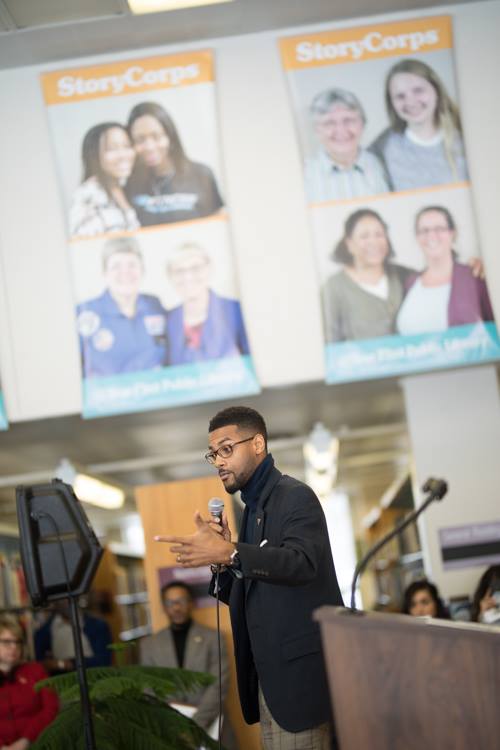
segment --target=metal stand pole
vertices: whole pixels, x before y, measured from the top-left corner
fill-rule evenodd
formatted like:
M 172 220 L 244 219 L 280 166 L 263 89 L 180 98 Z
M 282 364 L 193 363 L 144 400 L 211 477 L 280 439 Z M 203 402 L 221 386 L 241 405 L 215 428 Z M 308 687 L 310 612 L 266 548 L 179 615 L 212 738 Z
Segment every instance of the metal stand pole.
M 71 620 L 75 650 L 75 657 L 76 669 L 80 690 L 82 711 L 83 715 L 85 746 L 85 750 L 97 750 L 96 748 L 91 708 L 85 669 L 79 618 L 78 614 L 77 597 L 71 596 L 69 598 Z

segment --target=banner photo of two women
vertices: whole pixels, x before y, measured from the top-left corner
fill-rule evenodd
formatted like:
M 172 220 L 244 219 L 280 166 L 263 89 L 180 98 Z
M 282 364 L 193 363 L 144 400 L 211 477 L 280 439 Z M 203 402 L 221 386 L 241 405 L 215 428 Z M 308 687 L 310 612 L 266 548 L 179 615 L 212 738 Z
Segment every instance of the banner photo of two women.
M 83 417 L 94 417 L 258 393 L 259 387 L 253 366 L 235 276 L 221 174 L 212 52 L 196 51 L 173 55 L 131 60 L 47 73 L 41 77 L 63 200 L 75 298 L 75 323 L 80 346 L 83 388 Z
M 316 256 L 324 318 L 327 382 L 335 383 L 494 360 L 500 358 L 500 346 L 485 278 L 472 206 L 470 183 L 453 66 L 451 17 L 437 16 L 364 27 L 347 28 L 281 39 L 281 55 L 289 85 L 304 164 L 304 183 Z

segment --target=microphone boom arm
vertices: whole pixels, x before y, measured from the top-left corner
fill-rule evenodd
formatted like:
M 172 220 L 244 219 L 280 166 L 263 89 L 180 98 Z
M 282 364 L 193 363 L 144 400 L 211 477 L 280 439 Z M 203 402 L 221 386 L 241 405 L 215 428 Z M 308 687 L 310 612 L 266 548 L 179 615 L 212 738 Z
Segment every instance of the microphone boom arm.
M 441 500 L 446 493 L 448 488 L 447 484 L 444 480 L 428 479 L 425 483 L 422 488 L 424 492 L 429 492 L 429 496 L 425 500 L 422 505 L 400 521 L 395 527 L 370 549 L 358 563 L 355 569 L 351 586 L 351 597 L 350 608 L 355 611 L 355 592 L 357 580 L 365 569 L 368 563 L 375 555 L 379 551 L 390 541 L 418 518 L 434 500 Z

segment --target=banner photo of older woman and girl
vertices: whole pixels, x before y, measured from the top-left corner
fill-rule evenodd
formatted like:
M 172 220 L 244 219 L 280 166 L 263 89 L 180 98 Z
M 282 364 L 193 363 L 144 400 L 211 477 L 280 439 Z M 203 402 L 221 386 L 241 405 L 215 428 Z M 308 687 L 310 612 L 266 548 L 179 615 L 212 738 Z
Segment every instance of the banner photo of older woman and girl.
M 76 301 L 76 326 L 80 345 L 83 385 L 83 416 L 90 417 L 185 404 L 259 392 L 249 348 L 235 277 L 223 194 L 217 128 L 212 53 L 195 51 L 173 55 L 122 61 L 43 74 L 42 85 L 61 185 Z
M 451 17 L 435 16 L 365 27 L 358 27 L 307 34 L 281 40 L 282 58 L 291 92 L 304 167 L 304 184 L 318 266 L 324 319 L 327 382 L 334 383 L 500 359 L 500 345 L 478 245 L 453 66 Z

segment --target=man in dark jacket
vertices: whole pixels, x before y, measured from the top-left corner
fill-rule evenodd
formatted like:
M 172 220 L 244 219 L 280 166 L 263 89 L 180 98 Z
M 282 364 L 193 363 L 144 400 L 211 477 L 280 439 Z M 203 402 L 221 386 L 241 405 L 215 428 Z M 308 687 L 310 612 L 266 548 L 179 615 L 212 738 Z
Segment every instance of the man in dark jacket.
M 247 407 L 231 407 L 218 413 L 210 422 L 208 462 L 216 466 L 225 489 L 229 494 L 240 490 L 246 506 L 239 541 L 234 543 L 224 515 L 221 526 L 204 522 L 198 512 L 195 517 L 196 533 L 189 537 L 162 537 L 157 539 L 172 543 L 179 564 L 189 568 L 209 564 L 225 566 L 219 577 L 219 597 L 229 605 L 234 638 L 240 700 L 244 717 L 248 723 L 261 722 L 264 750 L 276 750 L 281 747 L 308 750 L 325 750 L 330 747 L 329 700 L 318 626 L 312 619 L 313 611 L 324 604 L 343 605 L 336 577 L 324 515 L 318 499 L 308 486 L 279 472 L 267 450 L 267 431 L 262 415 Z

